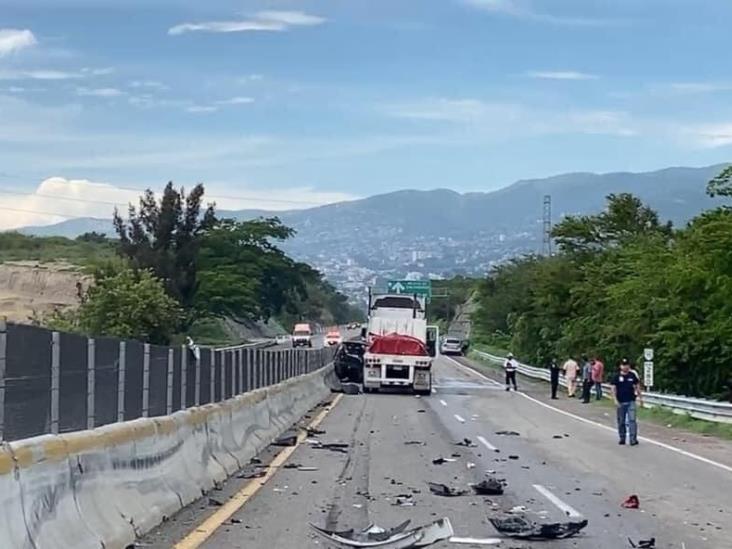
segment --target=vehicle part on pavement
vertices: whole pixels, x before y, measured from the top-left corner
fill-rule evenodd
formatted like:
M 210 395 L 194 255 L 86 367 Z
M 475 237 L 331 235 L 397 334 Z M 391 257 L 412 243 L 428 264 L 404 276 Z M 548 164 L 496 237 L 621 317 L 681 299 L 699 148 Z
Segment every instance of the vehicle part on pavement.
M 455 443 L 455 445 L 460 446 L 467 447 L 472 447 L 470 448 L 477 447 L 477 446 L 472 440 L 468 438 L 464 438 L 462 441 Z
M 451 462 L 455 462 L 457 460 L 455 459 L 438 457 L 440 458 L 433 459 L 432 462 L 435 465 L 441 465 L 445 463 Z
M 295 446 L 297 443 L 297 434 L 285 434 L 275 440 L 272 444 L 274 446 L 280 446 L 284 447 L 291 446 Z
M 639 540 L 637 544 L 633 542 L 630 538 L 628 538 L 629 544 L 630 542 L 631 547 L 638 549 L 655 549 L 656 545 L 655 542 L 656 542 L 655 538 L 651 538 L 647 540 Z
M 519 539 L 536 540 L 541 540 L 564 539 L 574 536 L 587 526 L 588 522 L 586 519 L 579 521 L 544 523 L 536 523 L 524 517 L 514 516 L 504 518 L 488 518 L 497 531 L 506 536 Z
M 462 490 L 450 487 L 444 484 L 438 483 L 428 482 L 428 486 L 432 494 L 439 496 L 446 497 L 457 497 L 462 496 L 467 494 L 469 492 L 466 490 Z
M 500 431 L 496 431 L 495 433 L 496 435 L 511 436 L 520 436 L 520 433 L 516 432 L 517 431 L 506 430 L 502 430 Z
M 392 549 L 403 549 L 415 547 L 426 547 L 440 541 L 449 539 L 454 533 L 449 518 L 443 518 L 428 525 L 406 531 L 410 521 L 405 522 L 389 530 L 373 526 L 359 532 L 352 530 L 339 532 L 325 530 L 311 523 L 311 528 L 320 536 L 340 548 L 369 547 Z
M 498 545 L 502 544 L 503 540 L 498 538 L 478 538 L 462 537 L 452 536 L 447 540 L 451 543 L 461 544 L 478 545 Z
M 502 495 L 504 492 L 504 485 L 500 481 L 493 477 L 488 478 L 476 484 L 472 485 L 474 492 L 479 495 Z
M 316 440 L 307 440 L 313 449 L 319 449 L 328 450 L 339 453 L 346 453 L 349 446 L 347 443 L 324 443 L 320 441 Z
M 638 509 L 640 506 L 639 499 L 637 495 L 634 494 L 627 497 L 625 501 L 620 506 L 627 509 Z

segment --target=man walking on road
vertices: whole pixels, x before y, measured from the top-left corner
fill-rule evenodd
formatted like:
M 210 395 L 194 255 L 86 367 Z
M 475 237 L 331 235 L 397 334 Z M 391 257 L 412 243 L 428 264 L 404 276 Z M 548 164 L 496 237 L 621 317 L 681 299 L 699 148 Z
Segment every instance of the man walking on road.
M 583 403 L 589 403 L 590 399 L 592 384 L 592 365 L 586 356 L 582 356 L 582 399 Z
M 622 359 L 620 366 L 620 370 L 611 380 L 613 397 L 617 408 L 617 417 L 619 440 L 619 444 L 624 445 L 626 442 L 626 423 L 631 446 L 638 445 L 637 434 L 636 402 L 642 405 L 642 394 L 640 388 L 640 382 L 638 377 L 631 369 L 630 362 L 626 359 Z
M 579 369 L 579 364 L 571 357 L 563 364 L 563 368 L 567 385 L 567 389 L 568 397 L 572 398 L 575 396 L 576 388 L 576 382 L 577 376 Z
M 551 399 L 557 399 L 557 392 L 559 384 L 559 380 L 561 369 L 558 364 L 556 359 L 552 359 L 552 360 L 549 366 L 551 387 Z
M 601 400 L 603 395 L 602 392 L 602 384 L 604 380 L 604 364 L 598 357 L 594 357 L 592 364 L 592 370 L 591 375 L 595 390 L 595 394 L 596 400 Z
M 506 361 L 504 365 L 505 375 L 506 391 L 510 391 L 510 384 L 513 384 L 514 391 L 517 391 L 517 386 L 516 375 L 518 364 L 514 357 L 512 353 L 509 353 Z

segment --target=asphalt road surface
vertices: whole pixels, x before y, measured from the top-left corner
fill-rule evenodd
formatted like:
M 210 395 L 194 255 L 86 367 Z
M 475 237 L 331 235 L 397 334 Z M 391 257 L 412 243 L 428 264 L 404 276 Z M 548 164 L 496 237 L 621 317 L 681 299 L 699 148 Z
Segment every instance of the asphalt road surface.
M 436 363 L 436 387 L 433 396 L 420 398 L 402 394 L 344 395 L 323 420 L 320 441 L 349 443 L 346 454 L 316 449 L 306 442 L 297 448 L 287 462 L 318 469 L 313 471 L 279 468 L 272 478 L 201 546 L 210 549 L 327 547 L 307 526 L 311 522 L 330 529 L 360 528 L 373 523 L 389 528 L 409 518 L 415 526 L 448 516 L 458 537 L 491 538 L 498 536 L 488 519 L 520 506 L 546 520 L 562 520 L 582 514 L 590 523 L 580 536 L 564 540 L 525 542 L 506 540 L 499 547 L 518 547 L 618 549 L 632 547 L 628 541 L 656 537 L 658 549 L 732 548 L 732 445 L 723 441 L 641 424 L 641 445 L 620 447 L 612 430 L 612 408 L 598 405 L 584 406 L 573 400 L 548 401 L 546 385 L 523 382 L 519 393 L 505 392 L 501 384 L 475 372 L 452 359 L 440 358 Z M 144 542 L 151 547 L 170 547 L 217 510 L 204 500 L 182 512 Z M 431 494 L 426 484 L 429 480 L 464 489 L 489 474 L 507 480 L 505 495 L 488 497 L 470 495 L 448 498 Z M 234 479 L 214 497 L 224 500 L 251 481 Z M 630 493 L 639 495 L 640 510 L 622 509 L 620 504 Z M 454 445 L 467 437 L 477 446 L 469 448 Z M 473 547 L 444 541 L 433 547 Z M 435 466 L 433 458 L 452 458 L 456 460 Z M 498 435 L 501 430 L 515 431 L 519 435 Z M 400 498 L 414 505 L 397 505 Z

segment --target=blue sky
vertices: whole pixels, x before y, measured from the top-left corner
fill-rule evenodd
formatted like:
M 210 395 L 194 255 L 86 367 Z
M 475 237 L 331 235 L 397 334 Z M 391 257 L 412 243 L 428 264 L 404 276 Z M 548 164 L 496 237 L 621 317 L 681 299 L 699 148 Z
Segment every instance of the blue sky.
M 170 179 L 185 186 L 202 180 L 220 205 L 227 207 L 296 207 L 405 188 L 451 188 L 461 191 L 493 190 L 519 179 L 572 171 L 640 171 L 675 165 L 703 165 L 729 160 L 732 147 L 732 85 L 728 22 L 732 19 L 732 3 L 722 0 L 389 0 L 348 1 L 38 0 L 4 0 L 0 22 L 0 192 L 0 206 L 25 211 L 0 210 L 0 226 L 57 220 L 30 210 L 77 216 L 109 208 L 108 202 L 123 202 L 140 187 L 158 187 Z M 77 201 L 49 198 L 58 194 L 76 197 Z

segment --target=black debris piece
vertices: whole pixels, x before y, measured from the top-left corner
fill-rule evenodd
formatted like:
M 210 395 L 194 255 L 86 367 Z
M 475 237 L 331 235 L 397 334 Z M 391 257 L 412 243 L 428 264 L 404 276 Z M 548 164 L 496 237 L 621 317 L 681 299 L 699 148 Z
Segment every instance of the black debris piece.
M 262 463 L 261 459 L 257 458 L 258 457 L 254 457 L 250 459 L 250 464 L 260 464 Z
M 349 446 L 347 443 L 325 443 L 318 441 L 311 441 L 311 448 L 316 449 L 328 450 L 339 453 L 346 453 Z
M 500 431 L 496 431 L 495 433 L 496 435 L 509 436 L 520 436 L 519 432 L 508 430 L 504 430 Z
M 562 439 L 565 438 L 561 435 L 553 435 L 553 438 L 556 439 Z
M 231 524 L 241 524 L 243 520 L 235 518 L 231 518 L 230 521 Z
M 456 444 L 454 445 L 466 447 L 472 447 L 470 448 L 477 447 L 477 446 L 472 440 L 468 438 L 464 438 L 462 441 L 454 443 Z
M 446 484 L 428 482 L 428 486 L 432 494 L 439 496 L 446 497 L 456 497 L 465 495 L 468 493 L 467 490 L 461 490 L 444 485 Z
M 296 469 L 300 467 L 300 465 L 296 463 L 289 463 L 284 465 L 283 464 L 283 469 Z
M 208 505 L 212 507 L 219 507 L 223 506 L 223 504 L 220 500 L 213 498 L 209 497 L 208 501 Z
M 656 549 L 656 541 L 655 537 L 645 540 L 639 540 L 637 544 L 633 542 L 630 538 L 628 538 L 629 544 L 630 542 L 631 547 L 639 549 Z
M 439 458 L 433 459 L 432 462 L 435 465 L 441 465 L 449 462 L 450 460 L 440 457 Z
M 315 437 L 317 436 L 326 434 L 326 431 L 324 430 L 319 429 L 315 428 L 306 428 L 306 433 L 308 437 Z
M 489 478 L 478 483 L 472 486 L 475 493 L 479 495 L 502 495 L 504 492 L 504 486 L 500 481 L 493 477 L 489 477 Z
M 488 518 L 494 527 L 503 535 L 514 538 L 532 540 L 541 540 L 564 539 L 574 536 L 587 526 L 588 522 L 586 519 L 575 521 L 547 523 L 536 523 L 524 517 L 518 516 L 512 516 L 507 518 Z
M 414 506 L 415 504 L 414 498 L 412 494 L 401 494 L 396 496 L 395 501 L 392 505 L 399 506 Z
M 424 409 L 418 409 L 417 412 L 420 413 L 424 413 L 427 411 Z
M 293 434 L 285 434 L 275 440 L 272 444 L 273 446 L 284 447 L 289 447 L 297 445 L 297 435 Z
M 509 454 L 508 459 L 513 460 L 518 460 L 519 458 L 519 456 L 517 455 L 510 455 Z
M 410 440 L 412 441 L 407 441 L 403 443 L 406 445 L 425 445 L 425 443 L 421 441 L 415 440 Z

